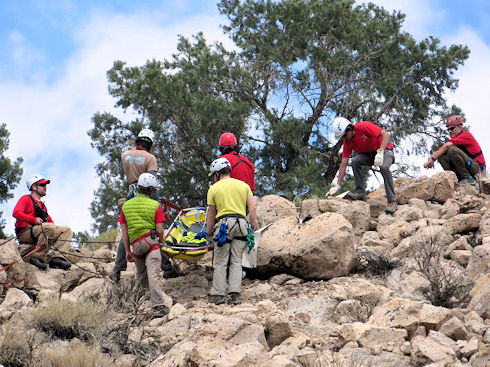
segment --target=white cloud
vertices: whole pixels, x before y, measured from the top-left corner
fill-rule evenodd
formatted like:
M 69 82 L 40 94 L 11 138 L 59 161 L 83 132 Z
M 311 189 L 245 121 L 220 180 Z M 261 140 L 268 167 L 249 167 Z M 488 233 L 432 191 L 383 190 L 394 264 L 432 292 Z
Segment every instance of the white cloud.
M 0 80 L 0 99 L 4 104 L 2 116 L 11 134 L 9 156 L 13 158 L 21 155 L 24 159 L 24 174 L 21 183 L 15 191 L 15 198 L 8 201 L 4 210 L 4 217 L 7 221 L 6 233 L 12 233 L 14 220 L 10 215 L 18 198 L 26 193 L 25 180 L 31 174 L 39 172 L 52 180 L 45 201 L 56 223 L 71 226 L 74 231 L 89 230 L 92 222 L 88 208 L 98 183 L 94 168 L 100 157 L 91 147 L 87 131 L 92 128 L 91 117 L 96 111 L 113 111 L 114 100 L 108 95 L 106 73 L 115 60 L 124 60 L 130 65 L 141 65 L 151 58 L 168 58 L 176 52 L 177 36 L 181 34 L 188 37 L 202 30 L 208 41 L 220 40 L 228 42 L 217 25 L 224 20 L 215 13 L 195 15 L 180 20 L 172 19 L 162 23 L 162 14 L 145 13 L 126 15 L 113 15 L 94 11 L 75 36 L 78 43 L 75 52 L 69 57 L 64 70 L 60 70 L 52 83 L 40 82 L 29 83 L 15 78 Z M 22 45 L 17 48 L 19 53 L 23 52 Z

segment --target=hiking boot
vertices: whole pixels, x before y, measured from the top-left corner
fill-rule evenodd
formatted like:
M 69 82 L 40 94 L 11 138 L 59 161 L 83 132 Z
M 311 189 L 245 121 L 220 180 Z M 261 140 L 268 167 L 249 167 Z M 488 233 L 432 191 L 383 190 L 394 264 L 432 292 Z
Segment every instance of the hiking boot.
M 389 202 L 386 207 L 384 211 L 388 214 L 394 214 L 397 209 L 397 204 L 394 200 L 393 202 Z
M 167 306 L 163 305 L 159 306 L 154 307 L 154 312 L 152 316 L 152 318 L 160 318 L 165 316 L 169 313 L 169 309 Z
M 225 304 L 226 303 L 225 296 L 219 295 L 210 295 L 209 298 L 208 297 L 210 303 L 215 303 L 213 304 L 218 305 Z
M 71 263 L 67 262 L 60 258 L 52 258 L 49 263 L 49 267 L 54 269 L 55 268 L 65 270 L 69 269 L 71 267 Z
M 120 281 L 121 273 L 120 271 L 113 271 L 113 272 L 110 277 L 113 281 L 117 283 L 118 282 Z
M 367 195 L 365 190 L 361 189 L 355 189 L 354 191 L 347 194 L 346 194 L 344 198 L 351 200 L 365 200 Z
M 230 302 L 228 303 L 235 305 L 241 304 L 241 302 L 240 293 L 234 292 L 230 292 Z
M 35 266 L 39 269 L 42 270 L 46 270 L 47 268 L 47 264 L 46 264 L 38 258 L 32 257 L 31 259 L 30 257 L 29 263 Z
M 457 183 L 460 185 L 469 184 L 474 185 L 476 182 L 474 178 L 473 177 L 469 177 L 469 178 L 462 179 Z

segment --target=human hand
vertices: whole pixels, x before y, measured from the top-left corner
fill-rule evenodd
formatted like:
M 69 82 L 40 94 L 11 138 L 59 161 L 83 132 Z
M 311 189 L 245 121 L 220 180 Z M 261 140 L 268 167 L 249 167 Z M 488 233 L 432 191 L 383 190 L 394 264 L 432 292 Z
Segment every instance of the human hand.
M 326 194 L 325 197 L 329 196 L 334 195 L 340 190 L 340 185 L 337 184 L 331 188 L 330 189 Z
M 423 164 L 424 168 L 434 168 L 434 161 L 431 159 L 430 159 L 425 163 Z
M 134 262 L 134 260 L 133 253 L 131 252 L 126 252 L 126 258 L 127 262 Z
M 37 217 L 36 216 L 35 225 L 39 225 L 43 223 L 43 220 L 41 218 Z
M 378 149 L 374 160 L 374 165 L 377 166 L 382 166 L 384 159 L 384 150 L 382 149 Z

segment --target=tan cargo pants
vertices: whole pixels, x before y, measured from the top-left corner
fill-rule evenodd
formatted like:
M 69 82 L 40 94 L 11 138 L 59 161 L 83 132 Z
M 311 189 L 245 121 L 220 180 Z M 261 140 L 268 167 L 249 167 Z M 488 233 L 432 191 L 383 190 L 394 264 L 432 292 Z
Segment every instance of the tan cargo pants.
M 162 287 L 160 280 L 161 255 L 159 250 L 154 250 L 147 254 L 141 259 L 135 259 L 135 268 L 136 266 L 135 275 L 137 284 L 146 289 L 149 289 L 150 293 L 150 300 L 153 307 L 164 305 L 164 298 L 165 294 Z M 138 241 L 131 245 L 132 249 L 132 252 L 138 254 L 146 252 L 149 246 L 154 244 L 158 244 L 158 238 L 152 239 L 149 236 Z
M 214 246 L 214 266 L 212 287 L 209 295 L 217 295 L 224 296 L 226 293 L 226 280 L 227 270 L 229 266 L 228 277 L 228 292 L 241 293 L 242 273 L 242 258 L 245 248 L 247 248 L 247 241 L 235 238 L 246 236 L 248 227 L 248 222 L 242 218 L 226 218 L 222 220 L 227 222 L 229 230 L 227 237 L 231 242 L 226 242 L 222 247 Z M 215 229 L 219 231 L 219 224 Z
M 65 258 L 65 255 L 53 250 L 52 246 L 56 247 L 59 250 L 65 252 L 69 252 L 71 246 L 72 230 L 66 226 L 58 226 L 52 223 L 43 223 L 39 225 L 35 225 L 32 227 L 33 235 L 37 238 L 37 242 L 35 243 L 31 235 L 31 231 L 29 227 L 22 232 L 18 238 L 20 242 L 20 252 L 22 256 L 28 253 L 44 241 L 47 236 L 48 238 L 48 246 L 44 245 L 37 251 L 30 256 L 35 257 L 45 262 L 49 262 L 50 259 L 54 257 Z

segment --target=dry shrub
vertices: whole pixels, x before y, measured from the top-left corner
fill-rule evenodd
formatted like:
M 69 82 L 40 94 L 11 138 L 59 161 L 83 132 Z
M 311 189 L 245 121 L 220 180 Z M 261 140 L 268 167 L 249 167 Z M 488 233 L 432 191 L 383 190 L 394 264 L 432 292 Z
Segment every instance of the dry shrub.
M 45 332 L 54 337 L 62 339 L 68 339 L 79 338 L 83 340 L 97 340 L 100 336 L 106 324 L 112 317 L 108 309 L 101 305 L 97 305 L 91 302 L 77 302 L 75 303 L 63 300 L 53 300 L 45 305 L 35 308 L 32 314 L 32 324 L 35 329 Z
M 445 262 L 443 257 L 445 245 L 437 241 L 431 236 L 427 242 L 419 243 L 416 247 L 415 258 L 418 270 L 430 284 L 424 289 L 424 296 L 434 305 L 449 308 L 465 306 L 469 301 L 469 293 L 472 287 L 472 281 L 465 277 L 454 261 Z
M 21 367 L 30 365 L 32 357 L 32 338 L 19 330 L 13 329 L 8 329 L 0 346 L 0 365 L 7 367 Z
M 98 347 L 94 346 L 89 346 L 80 342 L 71 344 L 62 350 L 60 351 L 47 351 L 45 360 L 48 367 L 109 367 L 114 366 L 113 361 L 107 356 L 102 353 Z
M 389 274 L 393 269 L 401 265 L 401 259 L 390 259 L 384 255 L 378 254 L 376 252 L 363 249 L 358 249 L 356 253 L 356 263 L 353 271 L 359 273 L 365 273 L 376 276 L 385 276 Z

